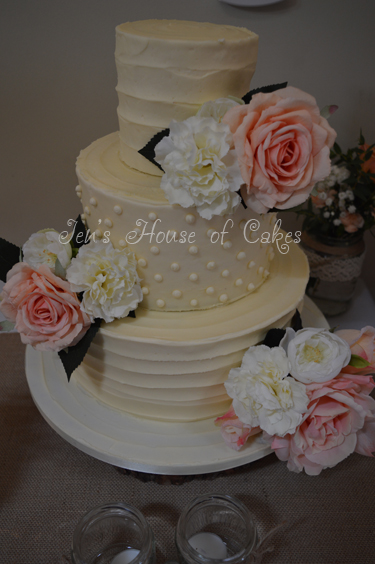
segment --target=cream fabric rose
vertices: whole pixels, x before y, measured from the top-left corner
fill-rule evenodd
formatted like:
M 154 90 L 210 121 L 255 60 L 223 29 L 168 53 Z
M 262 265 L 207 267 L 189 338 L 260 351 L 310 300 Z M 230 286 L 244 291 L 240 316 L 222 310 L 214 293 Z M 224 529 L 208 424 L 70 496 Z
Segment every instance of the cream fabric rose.
M 228 124 L 219 123 L 212 117 L 202 118 L 197 116 L 193 116 L 182 122 L 172 121 L 170 125 L 170 133 L 168 137 L 163 138 L 155 148 L 155 159 L 162 167 L 165 172 L 161 181 L 161 186 L 170 204 L 178 204 L 185 208 L 195 206 L 201 217 L 209 220 L 215 215 L 221 216 L 234 212 L 241 200 L 237 193 L 242 183 L 241 175 L 235 151 L 232 147 L 232 137 Z
M 241 105 L 232 99 L 228 98 L 219 98 L 219 99 L 212 101 L 205 102 L 198 111 L 196 115 L 200 117 L 210 117 L 214 118 L 217 122 L 221 122 L 228 111 L 232 108 Z
M 69 283 L 54 275 L 46 265 L 40 265 L 36 271 L 24 262 L 19 262 L 7 273 L 7 281 L 0 295 L 0 310 L 8 320 L 14 322 L 16 330 L 20 333 L 22 342 L 42 351 L 58 351 L 77 344 L 91 325 L 90 317 L 81 311 L 79 299 L 72 290 Z
M 92 320 L 96 318 L 102 318 L 108 323 L 117 318 L 126 317 L 130 311 L 135 310 L 143 297 L 140 285 L 140 281 L 136 269 L 136 260 L 134 254 L 127 248 L 120 250 L 114 249 L 111 243 L 97 242 L 91 241 L 90 243 L 81 247 L 76 258 L 73 259 L 67 271 L 67 278 L 75 292 L 83 292 L 83 299 L 81 305 L 82 310 L 88 314 Z
M 294 433 L 302 419 L 302 415 L 306 411 L 308 400 L 305 390 L 305 386 L 288 376 L 290 369 L 290 364 L 284 350 L 280 347 L 270 348 L 264 345 L 250 347 L 244 356 L 241 367 L 232 369 L 229 373 L 228 381 L 224 384 L 228 394 L 233 400 L 233 408 L 240 421 L 253 428 L 258 426 L 271 435 L 283 436 L 288 433 Z
M 70 263 L 72 256 L 72 249 L 69 243 L 65 244 L 61 243 L 59 239 L 60 235 L 57 231 L 45 229 L 30 236 L 30 237 L 23 246 L 23 259 L 28 265 L 37 270 L 40 265 L 44 264 L 50 268 L 54 273 L 56 259 L 58 259 L 63 268 L 66 269 Z
M 351 353 L 349 345 L 337 335 L 325 329 L 305 328 L 297 332 L 290 328 L 287 328 L 286 333 L 280 344 L 286 351 L 291 366 L 290 373 L 297 380 L 305 384 L 326 382 L 336 377 L 349 362 L 351 357 Z
M 337 134 L 329 125 L 326 119 L 321 116 L 315 100 L 312 96 L 296 88 L 288 87 L 268 94 L 262 93 L 255 94 L 249 104 L 232 108 L 222 120 L 229 125 L 232 132 L 243 180 L 247 186 L 241 191 L 247 205 L 257 213 L 266 213 L 270 208 L 287 209 L 302 203 L 307 199 L 315 183 L 325 178 L 330 172 L 330 164 L 329 153 Z

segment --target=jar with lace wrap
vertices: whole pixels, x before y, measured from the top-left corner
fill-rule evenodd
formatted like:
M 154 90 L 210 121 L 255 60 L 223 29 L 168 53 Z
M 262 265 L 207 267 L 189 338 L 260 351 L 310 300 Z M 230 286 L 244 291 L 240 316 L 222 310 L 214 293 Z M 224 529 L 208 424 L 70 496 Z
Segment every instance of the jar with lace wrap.
M 358 232 L 348 237 L 333 237 L 322 234 L 305 231 L 302 235 L 302 246 L 308 258 L 310 267 L 310 278 L 306 292 L 314 301 L 325 315 L 330 316 L 337 315 L 346 311 L 353 296 L 357 281 L 360 276 L 365 256 L 365 246 L 363 238 L 363 232 Z

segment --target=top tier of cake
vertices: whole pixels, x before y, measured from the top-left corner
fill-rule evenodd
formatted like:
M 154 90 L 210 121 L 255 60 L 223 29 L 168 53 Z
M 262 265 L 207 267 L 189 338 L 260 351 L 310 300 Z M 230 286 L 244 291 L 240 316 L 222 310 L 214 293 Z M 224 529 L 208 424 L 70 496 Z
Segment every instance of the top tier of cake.
M 196 114 L 201 104 L 207 101 L 229 96 L 241 97 L 247 92 L 256 67 L 258 36 L 245 28 L 205 23 L 168 20 L 146 20 L 124 23 L 116 28 L 116 62 L 118 77 L 117 89 L 119 100 L 118 112 L 120 133 L 120 157 L 127 165 L 142 172 L 161 176 L 161 171 L 138 153 L 157 132 L 167 127 L 173 119 L 180 121 Z

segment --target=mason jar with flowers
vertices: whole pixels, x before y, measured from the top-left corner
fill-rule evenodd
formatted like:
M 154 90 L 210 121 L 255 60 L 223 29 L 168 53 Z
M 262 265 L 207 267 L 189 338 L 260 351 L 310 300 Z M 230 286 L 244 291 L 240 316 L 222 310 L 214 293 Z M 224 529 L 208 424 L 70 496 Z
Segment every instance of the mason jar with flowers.
M 302 244 L 310 262 L 310 279 L 307 292 L 326 315 L 338 315 L 346 310 L 354 293 L 356 283 L 361 273 L 365 255 L 364 233 L 375 226 L 375 154 L 374 145 L 367 145 L 361 133 L 357 146 L 344 153 L 336 142 L 331 151 L 332 166 L 329 176 L 315 185 L 306 205 L 295 209 L 296 213 L 304 216 L 302 239 Z

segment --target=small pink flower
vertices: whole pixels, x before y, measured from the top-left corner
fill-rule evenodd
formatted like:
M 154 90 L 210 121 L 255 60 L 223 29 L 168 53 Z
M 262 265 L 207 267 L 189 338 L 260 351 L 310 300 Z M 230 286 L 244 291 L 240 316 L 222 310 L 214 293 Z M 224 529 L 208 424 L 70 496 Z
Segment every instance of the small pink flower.
M 311 195 L 311 200 L 314 206 L 319 209 L 324 207 L 326 204 L 325 200 L 323 200 L 318 196 L 320 195 Z
M 326 119 L 321 117 L 315 98 L 296 88 L 288 87 L 268 94 L 261 93 L 254 95 L 249 104 L 236 106 L 227 112 L 223 121 L 229 125 L 232 133 L 243 180 L 247 188 L 241 190 L 247 205 L 258 213 L 266 213 L 270 208 L 287 209 L 302 203 L 307 199 L 314 185 L 329 175 L 330 169 L 329 149 L 333 144 L 337 134 L 329 125 Z
M 363 227 L 364 223 L 364 218 L 358 213 L 353 213 L 345 212 L 346 215 L 342 217 L 340 216 L 341 221 L 344 226 L 345 230 L 349 233 L 354 233 L 356 232 Z
M 260 432 L 260 428 L 258 427 L 252 428 L 248 425 L 242 423 L 238 418 L 235 413 L 232 405 L 228 412 L 215 420 L 215 424 L 220 425 L 221 427 L 221 434 L 227 446 L 237 451 L 243 447 L 249 437 Z
M 356 368 L 349 365 L 343 368 L 342 372 L 356 374 L 367 374 L 375 372 L 375 329 L 369 325 L 360 330 L 342 330 L 336 331 L 337 335 L 348 343 L 351 349 L 351 353 L 361 357 L 369 363 L 369 366 L 362 369 Z
M 25 263 L 21 262 L 16 264 L 7 274 L 7 281 L 0 296 L 0 310 L 7 319 L 15 323 L 15 328 L 20 334 L 23 343 L 32 345 L 37 349 L 43 351 L 59 351 L 69 346 L 75 345 L 87 331 L 91 323 L 89 318 L 80 308 L 80 303 L 75 292 L 71 291 L 69 283 L 54 275 L 46 265 L 40 265 L 37 271 Z
M 318 475 L 322 469 L 334 466 L 355 451 L 362 454 L 371 455 L 375 450 L 375 400 L 368 395 L 375 385 L 371 377 L 364 375 L 351 375 L 342 373 L 330 381 L 323 383 L 306 385 L 306 391 L 310 401 L 307 412 L 295 434 L 282 437 L 270 437 L 271 445 L 279 459 L 288 462 L 288 469 L 299 473 L 303 468 L 308 475 Z

